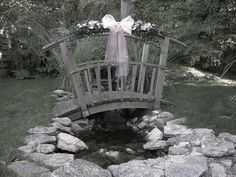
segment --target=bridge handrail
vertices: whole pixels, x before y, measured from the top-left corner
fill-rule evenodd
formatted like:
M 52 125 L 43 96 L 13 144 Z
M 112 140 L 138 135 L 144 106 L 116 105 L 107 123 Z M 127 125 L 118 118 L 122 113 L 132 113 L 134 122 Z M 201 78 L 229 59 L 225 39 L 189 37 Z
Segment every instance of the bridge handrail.
M 65 41 L 68 40 L 69 37 L 65 37 L 65 38 L 60 39 L 50 43 L 44 46 L 42 49 L 45 51 L 55 47 L 56 46 Z M 155 46 L 159 48 L 161 48 L 160 44 L 156 42 L 146 40 L 136 36 L 132 35 L 126 35 L 127 38 L 131 38 L 143 41 L 145 41 L 145 42 Z M 176 39 L 169 37 L 168 37 L 170 41 L 171 41 L 184 47 L 186 47 L 188 46 L 184 43 Z M 81 39 L 93 37 L 106 36 L 110 35 L 108 34 L 110 33 L 105 33 L 101 34 L 94 34 L 89 36 L 83 37 Z M 158 40 L 159 43 L 163 42 L 160 40 Z

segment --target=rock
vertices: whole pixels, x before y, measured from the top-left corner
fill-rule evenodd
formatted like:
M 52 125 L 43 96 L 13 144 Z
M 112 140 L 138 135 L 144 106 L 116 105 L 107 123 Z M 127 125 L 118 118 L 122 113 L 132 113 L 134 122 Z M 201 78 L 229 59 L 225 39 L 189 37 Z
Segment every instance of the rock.
M 236 164 L 234 164 L 232 168 L 232 171 L 235 176 L 236 176 Z
M 180 119 L 176 119 L 166 122 L 166 124 L 167 126 L 172 125 L 185 125 L 187 122 L 187 118 L 178 118 Z
M 105 153 L 106 155 L 113 163 L 118 164 L 125 162 L 127 162 L 129 159 L 124 155 L 120 152 L 116 151 L 109 151 Z
M 72 133 L 73 132 L 76 134 L 80 134 L 82 132 L 86 131 L 86 129 L 81 127 L 80 125 L 76 123 L 72 123 L 71 126 Z
M 17 149 L 26 154 L 33 153 L 35 150 L 35 146 L 27 145 L 26 146 L 22 146 Z
M 170 120 L 174 119 L 174 115 L 169 112 L 160 112 L 162 113 L 158 114 L 157 118 L 168 120 Z
M 236 149 L 236 135 L 233 135 L 229 133 L 220 133 L 219 136 L 221 139 L 228 141 L 233 142 Z
M 192 133 L 192 130 L 191 129 L 187 129 L 187 127 L 183 125 L 170 125 L 168 126 L 164 126 L 164 136 L 167 137 L 174 137 L 179 135 L 190 134 Z
M 132 149 L 130 148 L 127 148 L 124 150 L 128 153 L 133 155 L 137 153 Z
M 112 165 L 108 167 L 108 170 L 112 173 L 113 177 L 164 177 L 164 169 L 158 168 L 156 168 L 149 166 L 147 161 L 138 160 L 134 160 L 127 163 L 122 164 L 118 165 Z
M 48 143 L 54 143 L 56 142 L 56 138 L 55 136 L 51 136 L 44 134 L 32 134 L 34 135 L 29 135 L 25 137 L 25 143 L 29 145 L 35 146 L 39 144 Z
M 157 141 L 147 142 L 147 143 L 143 145 L 143 149 L 148 150 L 157 150 L 164 149 L 168 146 L 167 145 L 166 141 L 160 140 L 155 140 Z
M 230 168 L 232 167 L 233 163 L 231 159 L 219 159 L 219 163 L 220 163 L 224 166 Z
M 181 156 L 169 156 L 167 157 L 168 159 L 166 163 L 166 166 L 165 177 L 203 177 L 207 175 L 208 167 L 207 163 L 207 159 L 201 156 L 193 156 L 189 155 L 185 156 L 183 155 L 179 155 Z
M 177 146 L 173 145 L 175 146 L 169 147 L 169 154 L 172 155 L 184 155 L 190 153 L 190 149 L 182 147 Z
M 68 95 L 73 95 L 71 94 L 73 93 L 69 92 L 63 90 L 57 89 L 59 90 L 54 90 L 53 93 L 54 94 L 58 96 L 59 97 L 67 96 Z
M 74 155 L 72 154 L 61 153 L 49 154 L 33 153 L 29 155 L 29 159 L 30 157 L 32 160 L 43 164 L 54 169 L 55 169 L 61 166 L 67 162 L 70 162 L 74 160 Z
M 148 143 L 149 141 L 162 140 L 163 138 L 163 134 L 158 128 L 154 128 L 151 132 L 149 132 L 145 138 L 145 139 Z
M 74 162 L 67 163 L 61 167 L 57 169 L 52 173 L 52 177 L 112 177 L 109 171 L 103 169 L 97 165 L 91 162 L 86 161 L 84 160 L 78 159 L 76 160 L 72 161 Z
M 73 123 L 76 123 L 82 126 L 85 126 L 89 125 L 89 119 L 87 118 L 83 118 L 78 120 L 77 120 Z
M 67 127 L 60 124 L 60 123 L 55 122 L 51 124 L 53 125 L 52 126 L 57 128 L 59 131 L 71 134 L 73 134 L 70 127 Z
M 37 144 L 36 150 L 38 153 L 49 154 L 49 153 L 53 153 L 54 152 L 56 148 L 55 145 L 49 144 L 39 144 L 38 146 Z
M 201 144 L 202 137 L 206 135 L 210 135 L 214 134 L 214 131 L 210 129 L 193 129 L 191 134 L 184 134 L 171 138 L 168 139 L 167 142 L 168 145 L 177 145 L 181 142 L 189 142 L 194 146 L 200 146 Z
M 208 166 L 210 166 L 210 169 L 211 177 L 227 177 L 226 170 L 223 166 L 217 163 L 212 163 Z
M 212 157 L 220 157 L 224 156 L 231 155 L 235 152 L 234 145 L 233 143 L 228 141 L 222 140 L 218 138 L 217 138 L 213 135 L 207 135 L 203 137 L 201 143 L 202 153 L 205 155 Z
M 70 96 L 68 95 L 67 95 L 60 97 L 56 98 L 57 101 L 60 102 L 66 101 L 70 99 Z
M 80 151 L 87 150 L 89 149 L 86 144 L 82 141 L 80 139 L 68 134 L 64 133 L 60 133 L 58 136 L 57 148 L 71 152 L 74 152 L 75 153 Z
M 52 118 L 52 122 L 53 121 L 60 124 L 64 126 L 70 126 L 72 122 L 70 118 L 66 117 L 62 117 L 58 118 Z
M 142 122 L 140 123 L 136 126 L 140 129 L 142 129 L 146 127 L 147 125 L 147 123 L 146 122 Z
M 53 127 L 49 127 L 37 126 L 37 127 L 29 129 L 28 132 L 28 133 L 33 134 L 48 134 L 52 135 L 56 133 L 57 129 L 58 128 Z
M 47 168 L 39 166 L 37 164 L 27 161 L 18 161 L 14 162 L 9 165 L 8 164 L 8 168 L 14 172 L 18 177 L 50 177 L 51 175 L 50 171 Z
M 151 112 L 153 113 L 151 114 L 158 115 L 162 112 L 159 110 L 155 110 Z
M 133 124 L 137 122 L 138 121 L 138 117 L 136 117 L 134 118 L 129 120 L 130 123 Z

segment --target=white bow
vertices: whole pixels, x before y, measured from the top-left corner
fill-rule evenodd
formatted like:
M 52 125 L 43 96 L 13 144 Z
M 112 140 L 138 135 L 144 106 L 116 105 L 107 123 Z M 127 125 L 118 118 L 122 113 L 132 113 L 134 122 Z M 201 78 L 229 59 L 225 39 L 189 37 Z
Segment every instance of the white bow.
M 104 28 L 113 29 L 121 28 L 122 30 L 130 35 L 132 34 L 132 26 L 134 25 L 134 21 L 132 17 L 130 16 L 129 16 L 125 18 L 120 22 L 117 22 L 113 16 L 109 14 L 105 15 L 102 19 L 102 23 Z

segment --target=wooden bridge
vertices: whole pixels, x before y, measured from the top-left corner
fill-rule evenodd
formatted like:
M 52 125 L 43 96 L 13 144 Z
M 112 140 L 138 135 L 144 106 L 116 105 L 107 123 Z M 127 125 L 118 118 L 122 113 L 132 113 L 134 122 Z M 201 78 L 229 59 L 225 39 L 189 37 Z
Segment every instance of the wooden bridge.
M 110 110 L 130 108 L 159 109 L 163 100 L 161 100 L 163 91 L 163 87 L 169 47 L 171 41 L 186 46 L 181 42 L 168 37 L 165 37 L 157 43 L 151 42 L 145 42 L 143 47 L 142 60 L 138 62 L 133 61 L 129 61 L 129 72 L 126 78 L 123 77 L 119 78 L 115 77 L 117 63 L 108 63 L 103 60 L 101 61 L 90 61 L 83 63 L 77 65 L 71 51 L 69 42 L 66 38 L 52 43 L 42 48 L 45 50 L 53 47 L 60 44 L 61 55 L 67 72 L 74 89 L 75 98 L 70 100 L 57 103 L 53 112 L 56 117 L 64 116 L 68 116 L 75 118 L 85 117 L 94 114 Z M 158 64 L 150 63 L 148 60 L 148 49 L 149 45 L 152 45 L 160 49 L 160 56 Z M 125 37 L 143 40 L 134 36 L 127 36 Z

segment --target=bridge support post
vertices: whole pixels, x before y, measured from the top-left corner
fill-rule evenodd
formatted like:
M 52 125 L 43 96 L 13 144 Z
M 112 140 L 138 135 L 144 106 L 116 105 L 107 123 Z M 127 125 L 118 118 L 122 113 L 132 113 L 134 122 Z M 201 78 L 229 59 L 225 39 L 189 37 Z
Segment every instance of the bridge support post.
M 165 75 L 165 70 L 164 70 L 160 68 L 158 71 L 158 73 L 156 83 L 155 98 L 155 102 L 154 109 L 160 109 L 161 98 L 162 96 L 164 83 Z M 166 37 L 165 37 L 163 42 L 161 44 L 161 53 L 159 63 L 159 65 L 165 68 L 167 64 L 168 52 L 170 42 L 170 38 Z
M 90 115 L 84 100 L 83 95 L 83 91 L 82 89 L 80 75 L 75 67 L 76 67 L 75 61 L 73 55 L 70 53 L 69 48 L 69 42 L 67 41 L 65 41 L 60 44 L 60 48 L 64 64 L 65 64 L 65 67 L 73 83 L 75 91 L 77 96 L 78 102 L 81 108 L 81 110 L 83 117 L 86 117 Z

